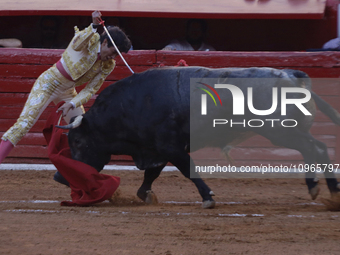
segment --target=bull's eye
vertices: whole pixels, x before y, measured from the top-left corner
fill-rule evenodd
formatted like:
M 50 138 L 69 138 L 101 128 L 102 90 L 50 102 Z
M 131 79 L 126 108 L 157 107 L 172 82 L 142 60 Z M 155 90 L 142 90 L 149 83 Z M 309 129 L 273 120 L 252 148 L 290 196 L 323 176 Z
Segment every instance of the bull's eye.
M 80 143 L 80 140 L 79 139 L 75 139 L 74 142 L 75 146 L 78 147 L 79 147 Z

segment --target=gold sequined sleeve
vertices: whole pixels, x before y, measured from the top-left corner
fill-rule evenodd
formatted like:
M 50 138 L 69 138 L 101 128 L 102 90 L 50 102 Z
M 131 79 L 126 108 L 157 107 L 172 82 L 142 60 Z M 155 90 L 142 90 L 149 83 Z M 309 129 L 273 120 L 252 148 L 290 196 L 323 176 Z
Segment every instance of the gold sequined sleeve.
M 94 77 L 88 82 L 84 89 L 81 90 L 76 97 L 75 97 L 70 101 L 73 102 L 75 105 L 75 107 L 79 107 L 79 106 L 83 105 L 88 102 L 91 97 L 99 90 L 104 81 L 106 77 L 101 73 L 100 73 Z M 80 81 L 83 80 L 82 78 Z
M 115 61 L 109 61 L 110 65 L 107 66 L 107 70 L 105 67 L 102 67 L 102 71 L 92 77 L 91 75 L 88 76 L 86 75 L 76 82 L 75 86 L 79 86 L 87 82 L 88 82 L 84 89 L 81 90 L 78 95 L 71 100 L 75 105 L 75 107 L 78 107 L 87 103 L 92 96 L 99 90 L 105 80 L 107 76 L 111 73 L 115 66 Z
M 92 23 L 90 26 L 81 31 L 79 31 L 78 27 L 75 27 L 75 36 L 73 40 L 72 41 L 72 45 L 73 50 L 78 51 L 80 51 L 82 48 L 87 47 L 88 43 L 91 38 L 95 33 L 95 31 L 92 27 Z

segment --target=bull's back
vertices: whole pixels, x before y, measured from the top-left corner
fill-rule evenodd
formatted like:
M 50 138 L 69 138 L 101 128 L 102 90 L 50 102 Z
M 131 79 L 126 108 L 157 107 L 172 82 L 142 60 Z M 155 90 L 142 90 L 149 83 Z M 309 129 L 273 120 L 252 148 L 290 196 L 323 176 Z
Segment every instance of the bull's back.
M 99 95 L 90 111 L 94 108 L 95 114 L 103 111 L 114 118 L 123 118 L 144 123 L 146 118 L 153 123 L 164 121 L 165 118 L 169 118 L 186 119 L 189 123 L 190 105 L 190 79 L 194 78 L 198 79 L 213 78 L 221 79 L 221 82 L 236 78 L 293 78 L 297 76 L 306 75 L 302 72 L 287 70 L 281 70 L 270 68 L 216 68 L 194 67 L 167 67 L 163 68 L 153 68 L 141 73 L 136 73 L 109 86 Z M 225 100 L 231 103 L 232 100 Z M 220 93 L 227 93 L 223 91 Z

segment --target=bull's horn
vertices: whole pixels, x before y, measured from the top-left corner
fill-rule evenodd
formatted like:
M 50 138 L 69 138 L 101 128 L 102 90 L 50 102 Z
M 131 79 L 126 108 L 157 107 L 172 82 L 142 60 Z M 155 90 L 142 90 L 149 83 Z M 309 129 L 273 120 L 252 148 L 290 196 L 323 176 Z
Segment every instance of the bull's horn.
M 79 127 L 81 125 L 83 117 L 84 116 L 80 115 L 78 116 L 77 116 L 73 122 L 67 125 L 63 126 L 56 125 L 57 128 L 66 129 L 73 129 Z

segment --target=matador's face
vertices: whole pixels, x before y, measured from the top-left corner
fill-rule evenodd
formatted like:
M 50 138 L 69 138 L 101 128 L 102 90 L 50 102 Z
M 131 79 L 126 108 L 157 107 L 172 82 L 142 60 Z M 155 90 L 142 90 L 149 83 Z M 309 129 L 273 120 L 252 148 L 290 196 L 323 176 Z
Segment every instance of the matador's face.
M 118 54 L 113 46 L 112 47 L 108 47 L 108 43 L 106 38 L 101 45 L 100 56 L 102 61 L 106 61 L 112 59 L 114 59 Z

